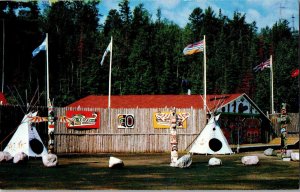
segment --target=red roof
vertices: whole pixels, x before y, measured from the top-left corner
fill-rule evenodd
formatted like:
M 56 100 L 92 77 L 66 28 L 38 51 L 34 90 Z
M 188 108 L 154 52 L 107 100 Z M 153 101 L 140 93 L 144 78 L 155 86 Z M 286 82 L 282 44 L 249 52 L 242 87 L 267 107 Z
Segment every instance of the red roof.
M 1 91 L 0 93 L 0 104 L 7 104 L 7 101 L 3 93 Z
M 194 108 L 203 108 L 203 100 L 201 95 L 115 95 L 111 97 L 111 108 L 162 108 L 166 107 L 187 108 L 193 107 Z M 70 107 L 79 107 L 108 108 L 108 96 L 102 96 L 90 95 L 75 102 L 67 106 Z M 207 95 L 207 105 L 210 110 L 214 109 L 215 107 L 220 106 L 220 103 L 224 105 L 237 98 L 244 94 L 224 94 L 222 95 Z

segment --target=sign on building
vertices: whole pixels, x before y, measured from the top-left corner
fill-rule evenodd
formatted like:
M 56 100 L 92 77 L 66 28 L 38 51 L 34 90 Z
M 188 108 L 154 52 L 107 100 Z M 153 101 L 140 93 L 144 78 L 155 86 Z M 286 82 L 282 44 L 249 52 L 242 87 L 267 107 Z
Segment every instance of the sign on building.
M 84 111 L 66 111 L 66 115 L 68 119 L 69 117 L 72 121 L 66 124 L 66 127 L 69 128 L 100 128 L 100 112 Z
M 135 124 L 134 115 L 132 114 L 118 114 L 117 121 L 118 119 L 118 128 L 134 128 L 134 122 Z
M 171 112 L 156 112 L 154 113 L 153 114 L 153 127 L 156 128 L 170 128 L 170 124 Z M 189 113 L 187 112 L 176 112 L 176 113 L 178 117 L 178 124 L 179 122 L 178 128 L 187 128 L 187 118 L 189 117 Z

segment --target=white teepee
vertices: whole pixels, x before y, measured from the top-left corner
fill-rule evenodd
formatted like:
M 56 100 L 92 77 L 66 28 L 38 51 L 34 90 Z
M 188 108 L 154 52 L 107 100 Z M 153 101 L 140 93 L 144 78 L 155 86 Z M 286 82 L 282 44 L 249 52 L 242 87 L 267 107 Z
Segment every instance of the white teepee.
M 35 117 L 37 113 L 37 112 L 33 113 L 29 112 L 31 113 L 26 114 L 23 119 L 17 130 L 9 142 L 4 150 L 4 152 L 8 152 L 12 156 L 20 152 L 24 152 L 28 157 L 41 157 L 46 154 L 47 154 L 47 150 L 44 145 L 35 127 L 31 125 L 31 117 Z
M 207 124 L 200 134 L 194 141 L 189 152 L 191 153 L 204 154 L 231 154 L 233 153 L 224 135 L 223 134 L 217 121 L 220 115 L 220 114 L 216 116 L 212 115 L 212 116 Z

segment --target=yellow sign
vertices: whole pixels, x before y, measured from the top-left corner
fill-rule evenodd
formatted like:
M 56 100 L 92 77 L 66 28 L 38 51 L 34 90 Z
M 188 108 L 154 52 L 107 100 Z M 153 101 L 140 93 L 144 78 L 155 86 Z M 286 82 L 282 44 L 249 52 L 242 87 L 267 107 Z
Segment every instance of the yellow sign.
M 170 124 L 171 114 L 172 116 L 171 112 L 156 112 L 154 113 L 153 114 L 153 127 L 156 128 L 170 128 Z M 186 112 L 177 112 L 178 120 L 179 123 L 178 128 L 187 128 L 187 118 L 188 118 L 190 114 Z

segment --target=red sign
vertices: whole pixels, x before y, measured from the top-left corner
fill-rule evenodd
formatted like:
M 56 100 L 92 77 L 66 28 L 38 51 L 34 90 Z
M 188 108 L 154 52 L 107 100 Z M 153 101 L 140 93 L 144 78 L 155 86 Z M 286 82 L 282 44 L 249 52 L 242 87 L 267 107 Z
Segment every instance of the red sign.
M 66 117 L 72 120 L 66 124 L 66 127 L 69 128 L 100 128 L 100 112 L 82 111 L 66 111 Z

